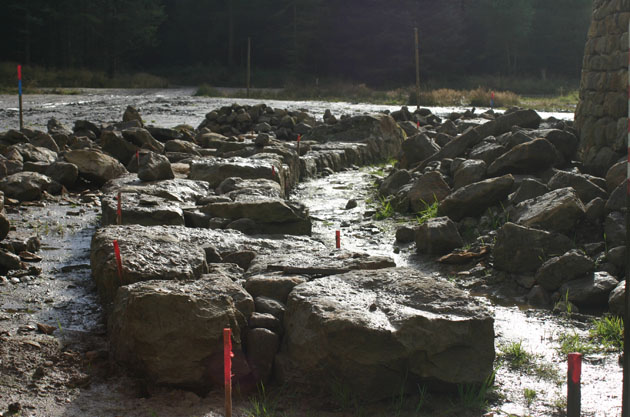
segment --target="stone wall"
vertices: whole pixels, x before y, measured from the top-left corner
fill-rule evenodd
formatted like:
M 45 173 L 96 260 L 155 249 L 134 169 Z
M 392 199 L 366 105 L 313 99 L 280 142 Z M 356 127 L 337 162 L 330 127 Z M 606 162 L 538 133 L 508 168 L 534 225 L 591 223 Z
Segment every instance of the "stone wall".
M 609 167 L 625 155 L 626 147 L 628 100 L 627 95 L 628 87 L 628 22 L 630 14 L 630 0 L 594 0 L 592 20 L 585 49 L 580 88 L 580 100 L 575 113 L 575 125 L 580 138 L 579 154 L 588 172 L 598 175 L 604 175 Z

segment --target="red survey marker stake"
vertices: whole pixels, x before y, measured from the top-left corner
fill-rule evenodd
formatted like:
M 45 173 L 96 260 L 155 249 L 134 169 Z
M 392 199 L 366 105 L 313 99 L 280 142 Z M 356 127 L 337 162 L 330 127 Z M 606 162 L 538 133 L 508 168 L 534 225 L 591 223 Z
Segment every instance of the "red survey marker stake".
M 139 169 L 140 162 L 139 159 L 139 150 L 136 150 L 136 161 Z
M 232 394 L 231 396 L 232 386 L 231 382 L 232 376 L 232 357 L 234 356 L 232 352 L 231 329 L 229 328 L 224 328 L 223 334 L 224 340 L 224 375 L 225 397 L 225 413 L 226 417 L 232 417 Z
M 121 286 L 123 281 L 122 278 L 122 263 L 120 251 L 120 248 L 117 240 L 114 240 L 113 243 L 117 267 L 117 271 L 120 282 Z
M 568 360 L 567 385 L 567 417 L 579 417 L 581 412 L 581 375 L 582 355 L 579 353 L 568 353 Z
M 340 232 L 338 229 L 335 233 L 336 243 L 336 248 L 339 249 L 340 249 Z

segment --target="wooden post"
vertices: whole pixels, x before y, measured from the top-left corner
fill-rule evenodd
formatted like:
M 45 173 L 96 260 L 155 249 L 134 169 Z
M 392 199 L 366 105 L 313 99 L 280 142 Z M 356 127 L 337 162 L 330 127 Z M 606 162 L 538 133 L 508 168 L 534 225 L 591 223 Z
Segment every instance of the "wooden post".
M 21 131 L 23 128 L 23 111 L 22 90 L 22 66 L 18 64 L 17 69 L 18 81 L 19 103 L 19 127 Z
M 251 71 L 251 39 L 252 38 L 248 37 L 247 54 L 247 98 L 251 97 L 250 96 L 250 91 Z
M 415 42 L 415 55 L 416 77 L 416 109 L 419 109 L 420 84 L 419 59 L 419 46 L 418 27 L 414 28 Z
M 568 358 L 567 387 L 567 417 L 580 417 L 581 409 L 581 369 L 582 355 L 579 353 L 569 353 Z
M 628 131 L 627 144 L 628 150 L 626 203 L 626 259 L 625 284 L 624 325 L 623 372 L 622 407 L 622 417 L 630 417 L 630 352 L 628 352 L 628 346 L 630 346 L 630 331 L 624 330 L 630 321 L 630 285 L 628 284 L 630 281 L 630 244 L 627 242 L 630 237 L 630 37 L 629 39 L 629 52 L 628 75 L 628 106 Z M 630 36 L 630 21 L 627 29 Z

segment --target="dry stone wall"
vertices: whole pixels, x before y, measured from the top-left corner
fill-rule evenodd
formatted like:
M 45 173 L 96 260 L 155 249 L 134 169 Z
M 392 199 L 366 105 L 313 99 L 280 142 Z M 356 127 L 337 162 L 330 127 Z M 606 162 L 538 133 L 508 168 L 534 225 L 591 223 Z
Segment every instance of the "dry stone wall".
M 604 175 L 609 167 L 626 153 L 628 77 L 627 73 L 628 61 L 628 22 L 630 15 L 630 0 L 594 0 L 592 20 L 585 49 L 580 88 L 580 100 L 575 113 L 575 125 L 580 137 L 580 156 L 587 170 L 594 174 Z

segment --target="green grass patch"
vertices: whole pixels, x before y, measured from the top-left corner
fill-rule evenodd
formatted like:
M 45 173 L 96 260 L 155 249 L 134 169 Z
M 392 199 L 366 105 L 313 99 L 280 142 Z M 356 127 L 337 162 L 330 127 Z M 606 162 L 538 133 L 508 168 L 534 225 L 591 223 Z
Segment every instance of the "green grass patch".
M 558 340 L 560 344 L 558 349 L 561 354 L 566 355 L 575 352 L 583 354 L 590 354 L 594 353 L 598 351 L 597 347 L 589 340 L 585 338 L 580 337 L 577 333 L 564 333 L 559 335 Z
M 623 318 L 616 316 L 605 316 L 600 319 L 594 319 L 593 324 L 594 328 L 589 331 L 589 334 L 591 338 L 600 342 L 605 348 L 617 351 L 622 351 L 624 344 L 624 327 Z
M 505 360 L 512 369 L 522 369 L 526 367 L 530 367 L 535 360 L 534 355 L 525 349 L 522 340 L 517 342 L 512 342 L 499 346 L 499 358 Z
M 434 202 L 431 204 L 426 203 L 425 201 L 421 200 L 425 207 L 424 209 L 419 211 L 416 216 L 417 222 L 421 225 L 430 219 L 434 218 L 438 216 L 438 212 L 439 204 L 437 200 L 434 195 Z
M 383 220 L 394 216 L 395 212 L 390 200 L 380 197 L 380 205 L 377 209 L 375 216 L 374 216 L 376 220 Z
M 459 405 L 465 409 L 476 410 L 482 410 L 486 408 L 488 403 L 488 395 L 492 390 L 494 385 L 496 374 L 496 370 L 495 370 L 480 384 L 462 384 L 458 385 L 458 395 Z

